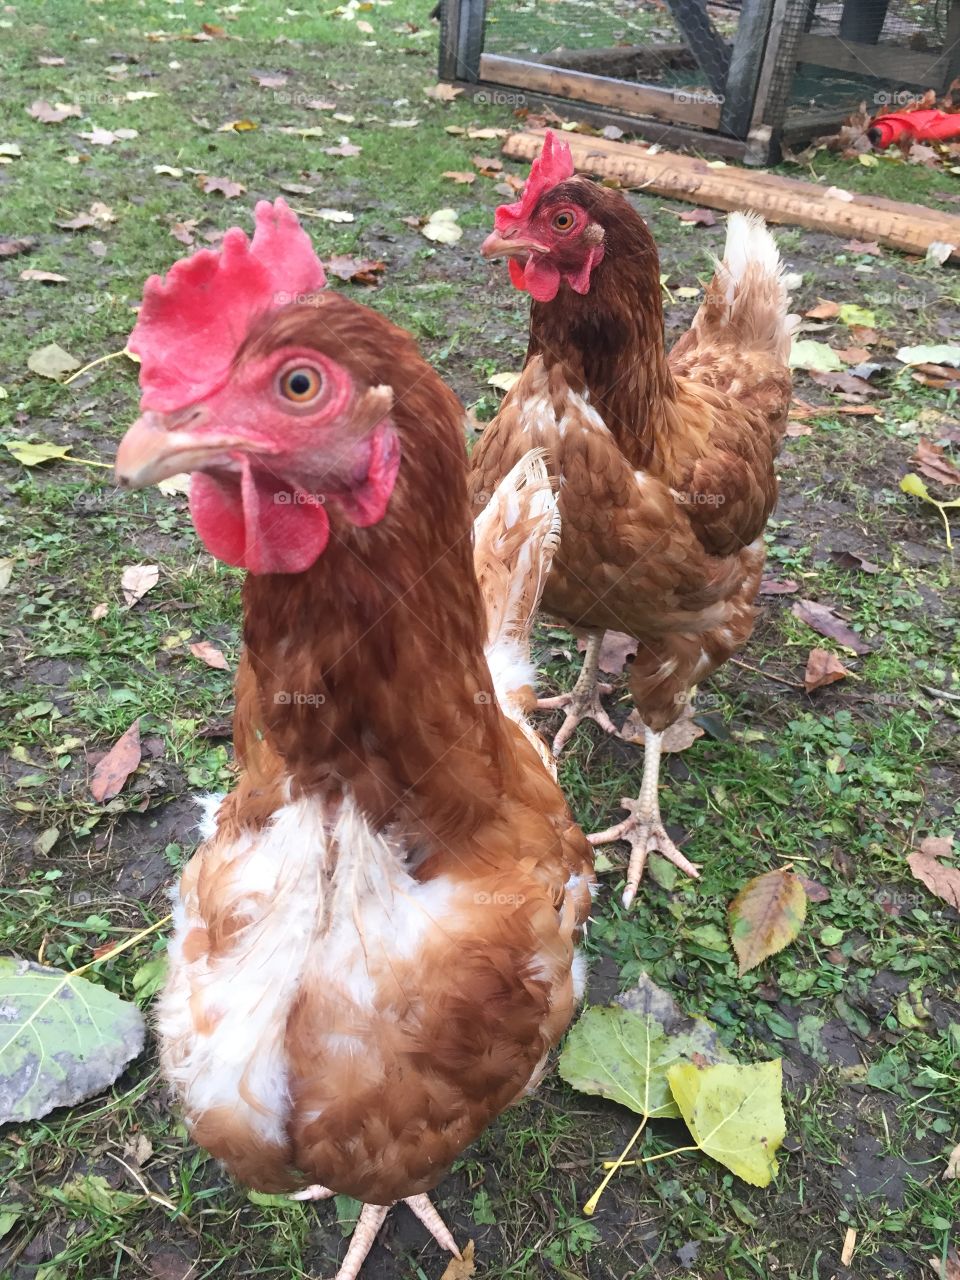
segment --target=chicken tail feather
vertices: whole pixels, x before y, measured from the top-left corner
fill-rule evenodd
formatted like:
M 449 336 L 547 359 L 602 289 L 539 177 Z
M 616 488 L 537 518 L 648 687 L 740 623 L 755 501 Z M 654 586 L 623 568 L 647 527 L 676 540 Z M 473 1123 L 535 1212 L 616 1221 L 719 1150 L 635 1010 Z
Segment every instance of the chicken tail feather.
M 705 299 L 694 320 L 693 329 L 705 338 L 708 333 L 713 340 L 726 339 L 742 350 L 761 350 L 784 362 L 788 360 L 792 336 L 799 318 L 789 314 L 789 300 L 780 254 L 775 240 L 761 217 L 754 213 L 734 212 L 729 217 L 723 259 L 716 263 L 716 270 Z
M 485 651 L 497 700 L 504 712 L 523 727 L 524 713 L 534 705 L 535 669 L 530 658 L 530 633 L 545 583 L 561 537 L 557 495 L 546 466 L 544 449 L 533 449 L 519 461 L 494 490 L 474 524 L 474 567 L 485 605 L 487 628 Z

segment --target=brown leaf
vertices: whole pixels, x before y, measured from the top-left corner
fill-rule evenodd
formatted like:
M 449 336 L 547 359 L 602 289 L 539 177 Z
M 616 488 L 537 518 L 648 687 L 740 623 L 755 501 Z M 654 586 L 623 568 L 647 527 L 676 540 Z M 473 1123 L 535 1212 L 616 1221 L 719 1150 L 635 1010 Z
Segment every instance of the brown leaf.
M 958 1144 L 949 1155 L 946 1167 L 942 1176 L 946 1180 L 960 1179 L 960 1144 Z
M 804 687 L 808 693 L 814 690 L 842 679 L 848 674 L 847 670 L 835 655 L 821 648 L 814 648 L 809 653 L 804 676 Z
M 824 885 L 801 874 L 798 874 L 798 878 L 803 887 L 809 901 L 816 903 L 820 903 L 829 900 L 831 895 L 829 890 Z
M 709 227 L 715 226 L 717 222 L 716 216 L 712 210 L 704 208 L 694 208 L 696 209 L 682 211 L 677 215 L 680 221 L 688 224 Z
M 362 284 L 372 285 L 378 284 L 377 277 L 385 271 L 386 265 L 384 261 L 365 259 L 342 254 L 333 256 L 323 263 L 329 274 L 345 281 L 355 280 Z
M 82 111 L 79 105 L 58 103 L 55 106 L 44 100 L 36 100 L 27 110 L 28 114 L 40 122 L 50 124 L 60 123 L 68 118 L 82 116 Z
M 791 594 L 795 592 L 799 589 L 799 584 L 794 580 L 789 579 L 781 580 L 770 578 L 763 578 L 760 585 L 759 592 L 760 595 L 776 595 Z
M 911 367 L 910 371 L 912 379 L 922 385 L 938 389 L 953 388 L 960 385 L 960 369 L 927 363 Z
M 26 281 L 30 281 L 42 283 L 63 283 L 68 282 L 68 277 L 59 274 L 35 269 L 24 269 L 20 274 L 20 279 Z
M 869 384 L 870 383 L 847 372 L 836 372 L 808 371 L 807 376 L 816 383 L 825 387 L 830 390 L 860 395 L 875 395 L 879 392 Z
M 853 239 L 843 243 L 841 247 L 855 253 L 876 256 L 881 256 L 881 250 L 877 241 L 864 241 Z
M 89 228 L 97 225 L 96 221 L 90 213 L 81 213 L 68 220 L 59 220 L 54 224 L 64 229 L 77 230 Z
M 305 108 L 320 111 L 335 111 L 337 107 L 337 102 L 317 98 L 307 100 L 304 104 Z
M 867 560 L 858 554 L 848 551 L 831 550 L 829 554 L 832 561 L 842 568 L 861 571 L 873 575 L 881 572 L 881 567 L 873 562 Z
M 871 646 L 852 630 L 844 620 L 830 607 L 811 600 L 801 599 L 793 604 L 792 609 L 793 614 L 815 631 L 858 654 L 864 654 L 871 651 Z
M 351 157 L 361 153 L 362 148 L 350 142 L 349 138 L 343 136 L 338 145 L 329 147 L 323 149 L 324 153 L 330 156 Z
M 474 155 L 471 162 L 486 176 L 491 176 L 494 174 L 499 174 L 503 167 L 502 162 L 496 158 Z
M 219 25 L 207 22 L 202 23 L 202 31 L 206 36 L 214 38 L 226 38 L 227 34 L 226 29 Z
M 128 778 L 140 764 L 141 758 L 139 719 L 137 719 L 99 762 L 96 766 L 90 784 L 90 790 L 95 802 L 102 803 L 115 797 L 120 792 Z
M 63 66 L 66 62 L 65 58 L 60 56 L 48 56 L 40 55 L 37 60 L 39 65 L 46 66 Z
M 185 221 L 173 223 L 170 229 L 170 234 L 181 243 L 191 247 L 194 243 L 194 237 L 193 233 L 198 224 L 198 219 L 189 219 Z
M 805 318 L 826 320 L 836 318 L 839 314 L 840 308 L 839 304 L 834 301 L 819 299 L 818 304 L 804 313 Z
M 80 132 L 78 136 L 88 141 L 93 145 L 108 146 L 112 145 L 118 141 L 135 139 L 138 135 L 136 130 L 124 128 L 113 131 L 101 128 L 96 126 L 91 132 Z
M 661 750 L 666 753 L 678 753 L 687 749 L 704 734 L 704 730 L 693 719 L 694 711 L 692 703 L 688 701 L 684 706 L 680 717 L 664 731 L 661 741 Z M 624 740 L 643 745 L 644 741 L 644 727 L 638 712 L 635 708 L 623 724 L 621 732 Z
M 790 438 L 799 438 L 811 435 L 813 430 L 811 426 L 798 422 L 788 422 L 787 426 L 785 430 L 785 435 Z
M 189 649 L 192 654 L 211 668 L 222 670 L 229 670 L 229 665 L 222 651 L 208 641 L 201 641 L 189 644 Z
M 227 199 L 237 198 L 246 193 L 246 188 L 240 183 L 226 178 L 202 175 L 198 181 L 202 191 L 207 194 L 216 193 L 221 194 Z
M 807 896 L 798 877 L 788 870 L 777 869 L 753 878 L 737 895 L 728 909 L 728 923 L 731 940 L 739 962 L 739 973 L 742 977 L 768 957 L 781 951 L 798 936 L 806 915 Z
M 616 675 L 620 674 L 629 661 L 638 652 L 638 643 L 634 638 L 626 634 L 608 630 L 604 635 L 601 645 L 599 657 L 599 666 L 602 671 Z
M 280 73 L 274 73 L 260 74 L 254 73 L 251 77 L 259 86 L 268 89 L 278 89 L 284 86 L 288 80 L 288 75 Z
M 29 238 L 9 238 L 7 239 L 0 239 L 0 258 L 16 256 L 20 254 L 31 252 L 35 245 L 35 241 Z
M 446 102 L 451 102 L 458 96 L 463 93 L 464 90 L 447 83 L 442 82 L 424 89 L 425 95 L 437 101 Z
M 960 468 L 945 455 L 942 447 L 920 437 L 915 452 L 911 460 L 925 476 L 947 486 L 960 484 Z
M 929 837 L 921 843 L 920 849 L 912 852 L 907 859 L 911 872 L 919 880 L 934 894 L 956 910 L 960 911 L 960 868 L 940 861 L 940 857 L 953 852 L 951 843 L 941 838 Z
M 473 184 L 476 180 L 477 175 L 473 172 L 461 171 L 445 171 L 440 175 L 459 184 L 468 185 Z
M 448 1264 L 440 1280 L 470 1280 L 475 1274 L 476 1268 L 474 1258 L 475 1247 L 473 1239 L 463 1249 L 460 1258 L 453 1257 Z
M 849 326 L 849 332 L 852 339 L 856 342 L 868 347 L 876 344 L 879 339 L 879 335 L 876 329 L 866 326 L 853 324 Z
M 870 353 L 865 347 L 850 347 L 846 348 L 835 349 L 838 357 L 846 363 L 853 365 L 861 364 L 869 361 L 870 357 Z
M 121 577 L 121 586 L 127 606 L 131 607 L 156 585 L 159 580 L 159 565 L 138 564 L 125 567 Z

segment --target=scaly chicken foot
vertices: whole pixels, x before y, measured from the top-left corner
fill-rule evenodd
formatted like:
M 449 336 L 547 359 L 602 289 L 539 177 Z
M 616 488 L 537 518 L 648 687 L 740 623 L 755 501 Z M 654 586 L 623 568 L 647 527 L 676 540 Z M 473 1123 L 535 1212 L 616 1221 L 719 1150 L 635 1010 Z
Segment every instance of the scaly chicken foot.
M 552 744 L 552 751 L 555 758 L 559 755 L 581 721 L 588 718 L 595 720 L 605 732 L 618 736 L 618 731 L 601 704 L 600 694 L 612 692 L 612 686 L 598 680 L 599 658 L 604 632 L 592 632 L 588 638 L 581 672 L 572 690 L 567 693 L 537 701 L 537 709 L 544 710 L 567 708 L 566 717 Z
M 660 758 L 662 749 L 662 733 L 655 733 L 644 725 L 644 766 L 640 793 L 637 799 L 624 798 L 620 804 L 631 816 L 622 822 L 604 831 L 587 836 L 593 846 L 625 840 L 632 847 L 627 873 L 627 882 L 622 899 L 624 907 L 628 908 L 632 905 L 643 875 L 649 853 L 654 850 L 693 878 L 699 877 L 699 868 L 682 854 L 666 831 L 660 816 L 658 792 Z
M 355 1280 L 392 1205 L 364 1204 L 348 1248 L 335 1280 Z M 427 1195 L 421 1194 L 405 1198 L 404 1201 L 441 1247 L 460 1259 L 461 1255 L 450 1232 Z M 321 1185 L 312 1185 L 290 1197 L 300 1201 L 331 1198 L 337 1193 Z

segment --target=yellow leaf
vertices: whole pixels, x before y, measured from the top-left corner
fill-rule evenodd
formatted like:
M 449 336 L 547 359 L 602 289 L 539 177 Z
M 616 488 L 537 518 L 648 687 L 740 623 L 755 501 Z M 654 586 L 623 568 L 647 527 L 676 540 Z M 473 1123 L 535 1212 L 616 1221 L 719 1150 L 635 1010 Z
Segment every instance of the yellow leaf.
M 777 869 L 754 878 L 746 884 L 731 903 L 728 913 L 730 936 L 739 961 L 739 972 L 741 977 L 768 957 L 780 951 L 796 938 L 805 918 L 808 899 L 800 881 L 791 871 Z
M 786 1126 L 781 1100 L 782 1082 L 782 1062 L 777 1060 L 749 1065 L 719 1064 L 700 1067 L 691 1063 L 678 1063 L 668 1068 L 667 1077 L 675 1101 L 698 1147 L 749 1184 L 760 1187 L 767 1186 L 779 1169 L 775 1154 L 785 1138 Z

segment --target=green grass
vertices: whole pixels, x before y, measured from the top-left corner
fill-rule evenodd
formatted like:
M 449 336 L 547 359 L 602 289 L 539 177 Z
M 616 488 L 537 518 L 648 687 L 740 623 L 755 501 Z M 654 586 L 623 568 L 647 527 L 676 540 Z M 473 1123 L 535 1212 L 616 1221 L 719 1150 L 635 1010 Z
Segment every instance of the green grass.
M 843 682 L 808 697 L 799 685 L 814 636 L 790 611 L 791 597 L 766 598 L 743 666 L 728 664 L 697 695 L 708 734 L 664 769 L 664 812 L 704 874 L 691 884 L 656 857 L 634 912 L 619 907 L 622 850 L 613 848 L 587 941 L 595 999 L 606 999 L 646 971 L 688 1009 L 711 1017 L 743 1058 L 785 1057 L 788 1139 L 776 1185 L 757 1192 L 706 1160 L 683 1156 L 619 1174 L 589 1221 L 580 1209 L 635 1127 L 629 1114 L 569 1090 L 554 1076 L 480 1138 L 438 1192 L 459 1239 L 476 1238 L 480 1273 L 495 1280 L 559 1277 L 918 1277 L 956 1242 L 957 1184 L 939 1179 L 956 1133 L 960 1051 L 957 916 L 910 875 L 905 856 L 926 835 L 957 831 L 958 622 L 955 569 L 937 515 L 898 490 L 919 434 L 935 439 L 959 417 L 953 394 L 922 387 L 892 366 L 876 420 L 826 415 L 784 452 L 781 505 L 768 531 L 770 576 L 796 579 L 800 594 L 839 607 L 871 646 Z M 84 363 L 123 348 L 145 277 L 185 253 L 170 227 L 195 218 L 196 233 L 251 223 L 250 205 L 296 183 L 316 190 L 287 196 L 299 208 L 349 210 L 351 224 L 304 218 L 321 254 L 355 253 L 387 262 L 379 288 L 333 283 L 407 327 L 481 421 L 497 408 L 488 376 L 520 367 L 526 343 L 526 301 L 476 253 L 499 195 L 487 178 L 462 188 L 441 177 L 500 145 L 445 130 L 511 127 L 512 116 L 465 94 L 449 105 L 431 100 L 437 38 L 424 0 L 337 10 L 270 0 L 232 4 L 59 0 L 0 13 L 0 141 L 19 142 L 23 155 L 0 169 L 1 235 L 35 238 L 32 254 L 0 260 L 0 437 L 69 444 L 76 458 L 108 462 L 137 404 L 136 371 L 124 358 L 105 362 L 65 388 L 32 375 L 27 356 L 55 341 Z M 200 554 L 182 496 L 116 493 L 106 471 L 60 461 L 27 470 L 0 449 L 0 555 L 15 562 L 0 605 L 5 677 L 0 694 L 0 790 L 4 800 L 0 949 L 72 968 L 166 915 L 166 889 L 195 845 L 192 792 L 229 785 L 230 676 L 200 664 L 188 645 L 210 640 L 235 664 L 239 649 L 240 577 Z M 353 1206 L 254 1203 L 185 1137 L 149 1052 L 105 1095 L 0 1136 L 0 1276 L 14 1280 L 96 1280 L 137 1275 L 211 1277 L 316 1276 L 334 1271 Z M 832 239 L 785 228 L 777 234 L 791 270 L 803 274 L 798 310 L 822 296 L 874 308 L 885 363 L 899 345 L 945 340 L 960 297 L 955 273 L 894 255 L 857 256 Z M 796 943 L 741 980 L 725 933 L 726 906 L 749 876 L 788 863 L 826 889 Z M 607 825 L 639 783 L 639 749 L 579 730 L 560 777 L 584 826 Z M 669 201 L 640 195 L 673 290 L 706 279 L 723 230 L 681 226 Z M 873 169 L 818 153 L 805 177 L 942 205 L 948 176 L 885 159 Z M 149 751 L 121 796 L 101 807 L 89 797 L 90 753 L 106 750 L 137 716 Z M 369 1262 L 367 1276 L 440 1276 L 444 1262 L 402 1210 Z M 148 1006 L 164 947 L 162 931 L 98 968 L 98 981 Z M 432 246 L 403 220 L 454 206 L 465 232 L 459 247 Z M 548 689 L 571 683 L 570 638 L 545 627 L 537 639 Z M 124 566 L 159 564 L 159 585 L 131 609 L 118 587 Z M 35 99 L 83 104 L 84 118 L 44 126 L 25 111 Z M 115 222 L 75 233 L 56 226 L 99 200 L 113 208 Z M 137 129 L 137 138 L 98 148 L 76 137 L 93 127 Z M 655 1123 L 645 1137 L 647 1155 L 683 1141 L 680 1126 Z M 243 183 L 238 201 L 200 191 L 201 173 Z M 673 297 L 666 310 L 672 338 L 688 325 L 697 303 Z M 828 555 L 851 549 L 881 567 L 875 575 L 844 568 Z M 845 1228 L 858 1230 L 854 1272 L 839 1271 Z M 68 276 L 61 286 L 21 281 L 25 266 Z M 344 134 L 363 149 L 355 158 L 324 154 Z M 334 100 L 347 123 L 305 105 L 312 98 Z M 801 376 L 799 395 L 818 402 L 830 396 Z M 221 134 L 222 123 L 247 118 L 258 130 Z M 262 89 L 252 76 L 285 74 L 282 88 Z M 621 680 L 610 704 L 621 717 L 629 707 Z M 203 22 L 227 35 L 195 43 Z M 279 132 L 322 126 L 322 138 Z M 845 346 L 840 324 L 826 338 Z

